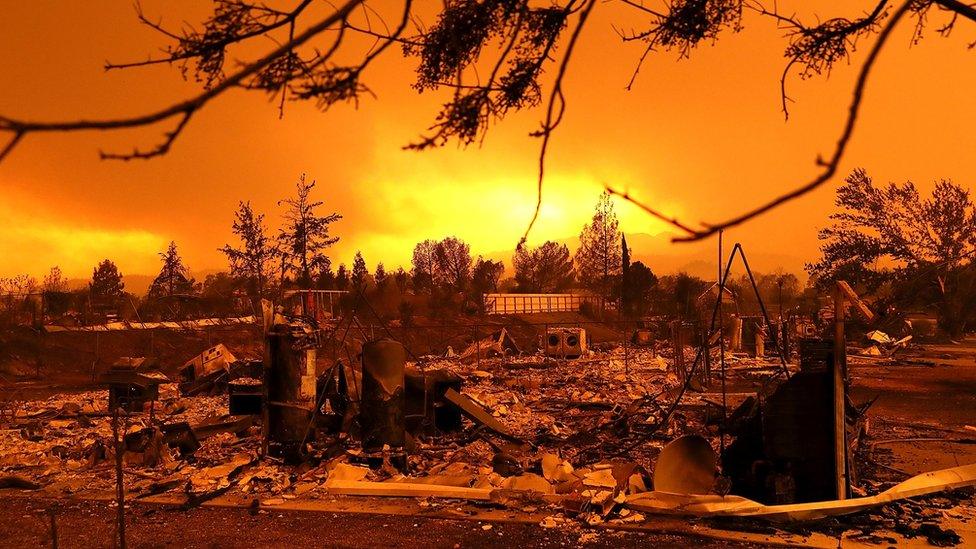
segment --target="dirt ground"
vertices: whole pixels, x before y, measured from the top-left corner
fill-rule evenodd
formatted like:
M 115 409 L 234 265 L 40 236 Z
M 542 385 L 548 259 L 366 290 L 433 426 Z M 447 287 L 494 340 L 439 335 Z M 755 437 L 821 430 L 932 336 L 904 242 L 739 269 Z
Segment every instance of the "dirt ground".
M 198 508 L 187 511 L 171 508 L 136 506 L 128 512 L 127 533 L 128 546 L 137 548 L 185 547 L 189 548 L 314 547 L 419 547 L 442 548 L 469 547 L 568 547 L 584 544 L 589 547 L 687 547 L 691 545 L 704 548 L 731 547 L 758 547 L 753 545 L 638 532 L 577 532 L 544 528 L 531 524 L 506 524 L 387 515 L 333 514 L 291 512 L 270 513 L 228 508 Z M 91 502 L 63 503 L 17 497 L 5 497 L 0 515 L 0 543 L 5 547 L 35 547 L 51 545 L 51 524 L 48 510 L 57 505 L 58 547 L 70 548 L 112 547 L 116 510 L 107 504 Z
M 976 432 L 965 429 L 967 425 L 976 427 L 976 338 L 968 338 L 959 344 L 927 345 L 921 350 L 914 350 L 888 366 L 866 363 L 853 364 L 850 369 L 855 402 L 877 399 L 869 410 L 871 425 L 870 435 L 879 458 L 889 460 L 887 464 L 911 474 L 976 462 L 976 440 L 966 443 L 946 443 L 939 440 L 905 440 L 919 438 L 942 439 L 976 439 Z

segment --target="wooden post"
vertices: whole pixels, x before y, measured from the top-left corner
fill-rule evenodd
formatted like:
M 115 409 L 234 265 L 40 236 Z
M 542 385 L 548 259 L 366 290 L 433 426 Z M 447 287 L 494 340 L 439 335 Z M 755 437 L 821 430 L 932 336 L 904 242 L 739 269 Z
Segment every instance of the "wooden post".
M 674 352 L 674 370 L 679 379 L 685 379 L 685 369 L 683 349 L 682 330 L 682 323 L 679 319 L 671 322 L 672 338 L 672 344 Z
M 544 332 L 541 341 L 542 345 L 541 345 L 543 356 L 543 363 L 548 365 L 549 361 L 548 344 L 549 330 L 549 326 L 548 321 L 544 327 Z
M 628 334 L 626 330 L 626 326 L 625 324 L 624 340 L 625 362 L 625 375 L 629 375 L 629 339 Z
M 123 470 L 122 466 L 123 462 L 124 442 L 125 429 L 119 425 L 121 418 L 121 409 L 117 407 L 113 410 L 113 418 L 112 425 L 115 450 L 116 497 L 117 511 L 117 534 L 120 549 L 126 549 L 125 518 L 124 504 L 125 505 L 123 478 Z
M 732 329 L 730 345 L 730 350 L 733 352 L 737 352 L 741 351 L 742 345 L 743 321 L 740 317 L 736 316 L 732 318 Z
M 755 357 L 761 359 L 765 356 L 765 336 L 766 330 L 764 324 L 758 323 L 757 324 L 754 336 L 755 340 Z
M 835 325 L 833 367 L 833 404 L 834 410 L 835 458 L 836 483 L 837 499 L 847 499 L 848 479 L 846 457 L 845 375 L 846 371 L 845 308 L 845 294 L 838 285 L 834 293 Z
M 92 363 L 92 367 L 91 372 L 92 382 L 95 382 L 96 378 L 96 367 L 99 362 L 99 333 L 95 331 L 95 343 L 94 354 L 95 356 Z
M 710 382 L 711 378 L 711 362 L 709 342 L 708 332 L 705 332 L 701 338 L 701 349 L 703 361 L 703 368 L 701 374 L 702 384 L 707 386 Z
M 59 545 L 58 532 L 57 519 L 56 515 L 57 511 L 57 504 L 56 504 L 48 508 L 48 510 L 50 521 L 51 541 L 51 545 L 52 549 L 58 549 Z

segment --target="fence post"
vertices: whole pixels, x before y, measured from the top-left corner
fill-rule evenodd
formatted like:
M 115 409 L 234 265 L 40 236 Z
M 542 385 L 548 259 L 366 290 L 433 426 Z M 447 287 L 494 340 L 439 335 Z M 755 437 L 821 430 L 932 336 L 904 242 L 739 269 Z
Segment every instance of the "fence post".
M 58 504 L 55 504 L 48 508 L 48 511 L 50 519 L 51 541 L 51 545 L 52 549 L 58 549 L 59 545 L 57 521 L 57 516 L 56 516 Z
M 125 501 L 123 479 L 123 469 L 122 469 L 124 445 L 123 441 L 125 430 L 121 429 L 119 424 L 121 413 L 121 409 L 117 405 L 113 411 L 112 429 L 115 446 L 116 501 L 117 505 L 117 531 L 119 546 L 122 549 L 126 549 L 125 520 L 125 513 L 124 509 Z
M 625 375 L 629 376 L 629 340 L 627 326 L 625 323 L 624 334 L 624 339 L 625 361 Z
M 100 360 L 99 355 L 99 333 L 95 331 L 95 345 L 94 354 L 95 356 L 92 365 L 91 374 L 92 378 L 92 382 L 94 382 L 96 378 L 96 366 Z
M 547 351 L 548 347 L 549 325 L 546 321 L 544 328 L 544 332 L 540 339 L 541 345 L 541 349 L 543 353 L 544 361 L 545 364 L 548 364 L 549 360 L 549 356 Z

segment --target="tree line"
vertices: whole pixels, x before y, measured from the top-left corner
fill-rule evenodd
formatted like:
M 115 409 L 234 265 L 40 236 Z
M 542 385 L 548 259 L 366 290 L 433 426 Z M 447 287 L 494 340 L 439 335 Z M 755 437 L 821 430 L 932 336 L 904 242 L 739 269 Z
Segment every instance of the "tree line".
M 240 201 L 231 228 L 238 241 L 218 248 L 228 259 L 228 270 L 207 276 L 202 282 L 195 281 L 173 241 L 160 253 L 161 267 L 141 302 L 126 291 L 123 274 L 110 258 L 97 263 L 87 288 L 71 292 L 59 267 L 53 267 L 40 283 L 28 274 L 0 279 L 0 296 L 7 311 L 17 296 L 41 293 L 54 312 L 79 308 L 79 301 L 98 311 L 132 307 L 137 314 L 172 316 L 189 308 L 228 309 L 235 298 L 245 303 L 291 288 L 344 290 L 356 299 L 369 298 L 382 314 L 408 318 L 421 311 L 433 316 L 481 310 L 483 294 L 497 292 L 534 293 L 590 292 L 619 304 L 619 314 L 635 318 L 654 313 L 694 319 L 717 292 L 714 283 L 683 273 L 659 277 L 642 261 L 634 261 L 607 192 L 599 197 L 591 219 L 581 229 L 578 249 L 572 254 L 567 244 L 551 241 L 515 249 L 510 277 L 501 261 L 472 255 L 469 244 L 454 236 L 416 243 L 408 266 L 391 269 L 379 261 L 371 271 L 362 253 L 357 251 L 350 267 L 341 262 L 335 269 L 327 250 L 339 241 L 330 229 L 342 216 L 325 208 L 314 196 L 315 182 L 302 175 L 297 182 L 294 195 L 279 202 L 284 208 L 282 225 L 275 235 L 249 202 Z M 805 267 L 811 278 L 805 288 L 793 273 L 755 274 L 755 286 L 772 314 L 815 313 L 835 280 L 848 280 L 891 323 L 912 312 L 933 314 L 943 332 L 956 338 L 976 326 L 976 210 L 967 189 L 946 179 L 937 182 L 930 196 L 923 196 L 913 182 L 877 185 L 864 169 L 856 169 L 837 190 L 837 212 L 829 216 L 829 224 L 820 231 L 821 257 Z M 751 315 L 758 307 L 752 280 L 744 275 L 728 279 L 736 311 Z

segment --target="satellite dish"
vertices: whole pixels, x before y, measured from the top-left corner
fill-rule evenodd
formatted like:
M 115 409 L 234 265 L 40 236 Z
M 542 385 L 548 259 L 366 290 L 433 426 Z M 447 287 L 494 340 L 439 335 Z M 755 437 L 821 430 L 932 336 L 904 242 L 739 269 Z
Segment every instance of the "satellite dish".
M 658 491 L 679 494 L 696 494 L 701 495 L 714 493 L 717 457 L 707 440 L 697 435 L 686 435 L 674 440 L 665 446 L 658 457 L 653 474 L 654 490 Z

